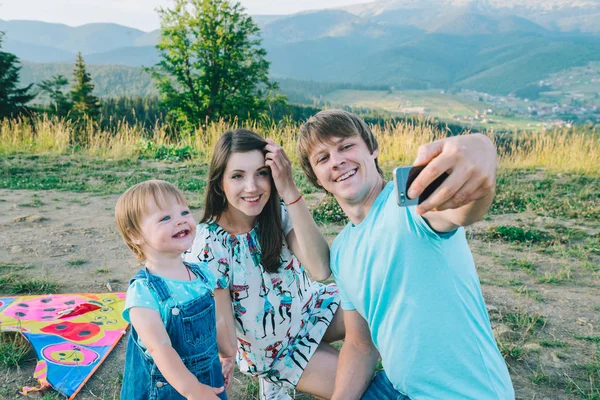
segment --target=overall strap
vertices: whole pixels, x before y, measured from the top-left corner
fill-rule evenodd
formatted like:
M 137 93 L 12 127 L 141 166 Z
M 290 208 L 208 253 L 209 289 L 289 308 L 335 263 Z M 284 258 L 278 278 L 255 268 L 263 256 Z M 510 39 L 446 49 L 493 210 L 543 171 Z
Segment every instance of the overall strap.
M 189 268 L 191 272 L 197 275 L 204 283 L 208 283 L 210 281 L 209 280 L 205 273 L 202 269 L 198 264 L 192 264 L 184 261 L 184 264 Z
M 129 281 L 129 285 L 130 285 L 135 281 L 141 279 L 146 279 L 147 277 L 144 268 L 141 268 Z
M 130 281 L 130 284 L 138 279 L 147 279 L 148 285 L 156 294 L 161 303 L 165 301 L 171 297 L 171 293 L 163 279 L 158 276 L 151 274 L 149 270 L 145 267 L 140 270 L 137 273 Z

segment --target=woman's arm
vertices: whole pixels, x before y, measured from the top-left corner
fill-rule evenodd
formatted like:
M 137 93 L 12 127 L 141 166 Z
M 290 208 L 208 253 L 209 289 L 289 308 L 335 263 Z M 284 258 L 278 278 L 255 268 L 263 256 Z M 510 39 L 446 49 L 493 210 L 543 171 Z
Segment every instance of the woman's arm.
M 329 247 L 313 218 L 293 179 L 291 162 L 282 148 L 269 138 L 265 140 L 269 143 L 264 147 L 267 152 L 265 164 L 269 166 L 279 194 L 285 203 L 294 228 L 287 234 L 286 239 L 290 248 L 307 270 L 313 279 L 320 280 L 327 279 L 331 274 L 329 263 Z
M 291 250 L 305 267 L 312 279 L 319 280 L 325 280 L 331 276 L 331 272 L 329 264 L 329 247 L 322 234 L 313 219 L 303 199 L 302 198 L 299 202 L 288 207 L 288 213 L 292 221 L 293 228 L 286 237 L 287 242 Z
M 165 378 L 180 394 L 188 399 L 209 399 L 218 400 L 217 394 L 223 391 L 225 387 L 217 388 L 212 388 L 199 382 L 197 378 L 188 370 L 173 347 L 159 314 L 156 310 L 140 307 L 132 307 L 130 311 L 130 317 L 132 325 L 138 334 L 141 341 L 146 346 L 156 365 Z
M 237 344 L 236 333 L 230 295 L 228 289 L 215 289 L 215 300 L 217 315 L 217 340 L 225 384 L 225 388 L 228 389 L 232 382 L 235 362 L 235 355 Z

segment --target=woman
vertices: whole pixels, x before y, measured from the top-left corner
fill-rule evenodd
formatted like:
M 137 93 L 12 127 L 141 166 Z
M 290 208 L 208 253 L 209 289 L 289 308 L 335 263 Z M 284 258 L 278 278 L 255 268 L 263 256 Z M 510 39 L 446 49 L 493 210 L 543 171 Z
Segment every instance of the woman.
M 338 356 L 338 351 L 327 343 L 344 338 L 342 313 L 337 311 L 339 303 L 336 286 L 313 282 L 310 277 L 321 280 L 330 277 L 328 246 L 313 219 L 293 180 L 291 163 L 282 148 L 270 139 L 263 139 L 254 132 L 241 129 L 225 133 L 216 144 L 210 166 L 204 214 L 198 227 L 194 245 L 186 256 L 186 261 L 206 261 L 218 279 L 215 294 L 217 310 L 223 317 L 224 323 L 237 347 L 237 363 L 240 370 L 283 388 L 290 386 L 322 398 L 330 398 L 333 392 Z M 233 371 L 233 359 L 223 359 L 224 373 L 231 375 Z

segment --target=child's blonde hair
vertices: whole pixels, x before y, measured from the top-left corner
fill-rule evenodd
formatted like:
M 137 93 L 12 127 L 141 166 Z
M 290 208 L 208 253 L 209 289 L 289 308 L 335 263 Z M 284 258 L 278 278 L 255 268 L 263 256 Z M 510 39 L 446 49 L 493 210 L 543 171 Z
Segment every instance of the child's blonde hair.
M 147 212 L 147 201 L 151 198 L 160 209 L 166 203 L 168 196 L 173 196 L 178 203 L 187 205 L 183 192 L 174 185 L 168 182 L 161 180 L 150 180 L 132 186 L 121 195 L 116 204 L 115 211 L 115 217 L 117 226 L 125 243 L 133 252 L 139 262 L 143 262 L 145 259 L 141 246 L 133 242 L 142 237 L 140 226 L 142 215 Z

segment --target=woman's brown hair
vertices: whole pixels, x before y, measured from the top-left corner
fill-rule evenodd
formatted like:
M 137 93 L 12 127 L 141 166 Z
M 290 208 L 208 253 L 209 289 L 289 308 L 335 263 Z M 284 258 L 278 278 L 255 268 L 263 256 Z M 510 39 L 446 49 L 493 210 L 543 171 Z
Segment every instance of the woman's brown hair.
M 229 159 L 233 153 L 241 153 L 258 150 L 264 153 L 264 148 L 267 143 L 263 138 L 256 133 L 244 128 L 225 132 L 219 139 L 214 148 L 209 170 L 204 213 L 201 220 L 202 224 L 212 221 L 218 222 L 227 205 L 227 200 L 222 187 L 223 176 Z M 276 273 L 281 265 L 280 256 L 283 244 L 283 234 L 281 218 L 280 199 L 271 176 L 271 192 L 267 203 L 257 218 L 259 240 L 261 256 L 261 263 L 266 271 L 270 273 Z

